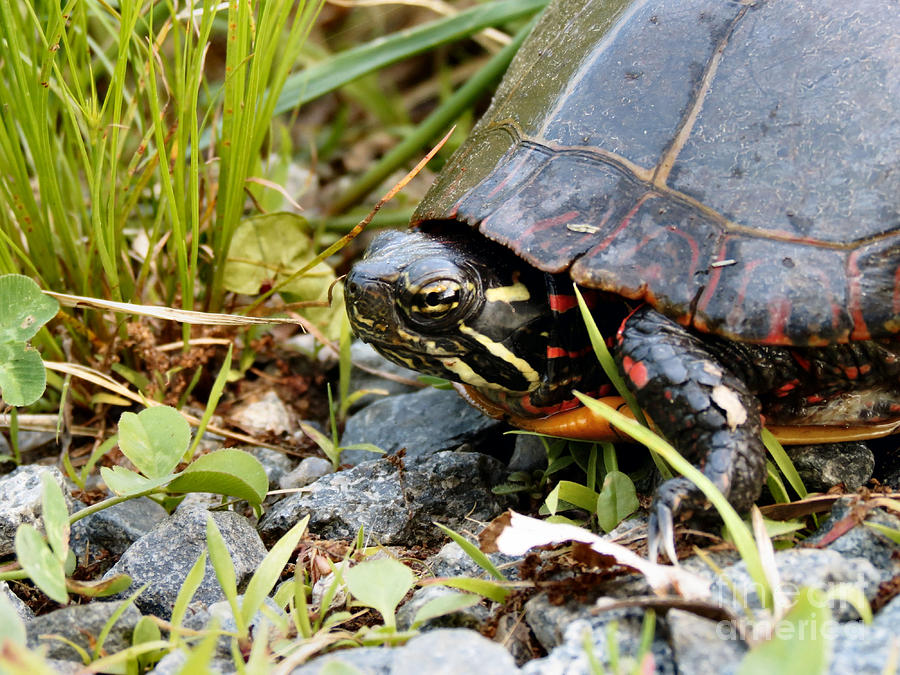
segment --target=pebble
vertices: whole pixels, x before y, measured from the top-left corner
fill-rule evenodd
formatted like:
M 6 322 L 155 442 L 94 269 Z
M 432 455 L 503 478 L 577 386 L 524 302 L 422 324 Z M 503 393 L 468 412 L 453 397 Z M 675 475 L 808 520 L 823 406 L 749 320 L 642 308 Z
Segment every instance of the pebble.
M 476 672 L 480 675 L 511 675 L 519 672 L 510 654 L 500 645 L 473 631 L 457 628 L 445 628 L 421 634 L 413 638 L 404 646 L 390 649 L 384 648 L 363 648 L 346 650 L 319 657 L 292 671 L 292 675 L 316 675 L 320 673 L 357 672 L 365 674 L 392 675 L 452 675 L 458 673 Z
M 175 599 L 189 571 L 201 553 L 206 550 L 206 523 L 208 518 L 213 518 L 223 537 L 232 559 L 239 591 L 244 587 L 265 556 L 266 551 L 255 529 L 242 515 L 228 511 L 210 512 L 197 505 L 180 509 L 128 548 L 116 564 L 105 574 L 104 579 L 120 573 L 128 574 L 134 580 L 128 594 L 147 583 L 147 588 L 137 597 L 136 604 L 142 612 L 166 619 L 170 617 Z M 207 606 L 224 598 L 210 561 L 207 560 L 205 575 L 192 599 Z
M 0 478 L 0 557 L 13 554 L 15 550 L 14 540 L 17 528 L 22 524 L 29 524 L 43 532 L 42 511 L 42 474 L 49 474 L 60 487 L 66 499 L 70 514 L 75 510 L 75 501 L 71 496 L 62 472 L 55 467 L 49 467 L 31 464 L 18 467 L 12 472 Z
M 43 647 L 50 658 L 81 663 L 81 656 L 66 640 L 78 646 L 89 654 L 97 647 L 100 635 L 110 618 L 119 608 L 121 603 L 101 603 L 96 602 L 84 605 L 74 605 L 53 611 L 34 618 L 26 624 L 29 648 Z M 132 631 L 141 617 L 141 612 L 133 605 L 129 605 L 113 625 L 101 647 L 105 653 L 114 653 L 130 647 Z M 59 637 L 41 638 L 45 635 L 63 637 L 62 641 Z
M 866 484 L 872 476 L 875 466 L 874 454 L 864 442 L 846 442 L 839 443 L 805 446 L 785 446 L 785 450 L 798 472 L 807 490 L 811 492 L 826 492 L 835 485 L 843 484 L 846 490 L 853 491 Z
M 479 453 L 439 452 L 411 466 L 383 459 L 366 462 L 350 469 L 324 476 L 301 492 L 289 496 L 274 505 L 260 521 L 259 531 L 265 541 L 273 542 L 306 515 L 310 515 L 309 530 L 323 539 L 353 539 L 361 527 L 368 540 L 385 545 L 417 546 L 439 543 L 445 536 L 433 523 L 438 522 L 457 530 L 466 526 L 471 519 L 487 521 L 501 513 L 513 503 L 508 497 L 493 494 L 490 489 L 504 479 L 504 467 L 498 460 Z
M 361 443 L 372 443 L 389 455 L 397 454 L 403 448 L 408 462 L 440 452 L 454 449 L 465 443 L 482 448 L 492 455 L 509 454 L 513 441 L 503 439 L 500 433 L 507 428 L 502 422 L 485 416 L 467 404 L 453 391 L 430 388 L 418 392 L 389 397 L 371 404 L 349 418 L 340 443 L 345 446 Z M 341 463 L 356 464 L 373 459 L 371 453 L 358 450 L 347 450 L 342 453 Z
M 318 457 L 306 457 L 295 468 L 281 476 L 278 482 L 279 489 L 294 489 L 304 487 L 311 484 L 324 476 L 333 472 L 332 462 L 327 459 Z

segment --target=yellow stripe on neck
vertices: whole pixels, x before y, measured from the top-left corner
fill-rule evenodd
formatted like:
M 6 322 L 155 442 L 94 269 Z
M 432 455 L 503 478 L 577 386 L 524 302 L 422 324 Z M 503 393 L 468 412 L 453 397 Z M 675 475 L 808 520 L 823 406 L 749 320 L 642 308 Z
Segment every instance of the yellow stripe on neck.
M 484 293 L 485 299 L 489 302 L 502 302 L 509 303 L 526 301 L 530 299 L 530 294 L 527 287 L 522 282 L 517 282 L 509 286 L 488 288 Z
M 486 348 L 491 354 L 507 363 L 513 365 L 529 383 L 529 392 L 540 384 L 540 376 L 528 362 L 516 355 L 506 347 L 500 343 L 494 341 L 464 324 L 459 323 L 459 331 L 463 334 L 471 337 Z

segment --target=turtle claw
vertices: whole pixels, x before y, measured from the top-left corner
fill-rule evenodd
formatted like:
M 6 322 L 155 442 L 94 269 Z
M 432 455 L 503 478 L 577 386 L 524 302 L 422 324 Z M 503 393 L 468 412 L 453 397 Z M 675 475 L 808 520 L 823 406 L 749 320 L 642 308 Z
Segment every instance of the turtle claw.
M 656 563 L 661 548 L 672 564 L 677 564 L 677 555 L 675 549 L 675 523 L 679 516 L 683 517 L 703 512 L 702 495 L 692 483 L 683 477 L 676 477 L 660 485 L 656 492 L 651 510 L 648 528 L 648 559 Z
M 648 528 L 648 559 L 652 562 L 657 562 L 660 546 L 672 564 L 677 564 L 677 557 L 674 544 L 674 519 L 672 510 L 664 503 L 658 501 L 653 504 L 650 516 Z

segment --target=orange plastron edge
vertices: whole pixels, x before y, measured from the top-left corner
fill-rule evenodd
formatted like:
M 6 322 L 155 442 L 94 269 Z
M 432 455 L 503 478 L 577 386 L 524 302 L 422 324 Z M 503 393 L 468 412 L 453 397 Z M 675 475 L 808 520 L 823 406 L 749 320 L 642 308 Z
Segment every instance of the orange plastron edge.
M 607 420 L 594 414 L 585 406 L 541 418 L 529 418 L 516 416 L 483 397 L 476 389 L 458 384 L 454 387 L 467 402 L 488 416 L 506 421 L 517 428 L 538 433 L 577 440 L 596 441 L 620 441 L 628 436 L 612 427 Z M 900 419 L 867 424 L 839 426 L 813 425 L 767 425 L 767 429 L 784 445 L 804 445 L 853 441 L 884 437 L 900 432 Z M 611 396 L 598 398 L 601 402 L 632 418 L 632 414 L 622 397 Z

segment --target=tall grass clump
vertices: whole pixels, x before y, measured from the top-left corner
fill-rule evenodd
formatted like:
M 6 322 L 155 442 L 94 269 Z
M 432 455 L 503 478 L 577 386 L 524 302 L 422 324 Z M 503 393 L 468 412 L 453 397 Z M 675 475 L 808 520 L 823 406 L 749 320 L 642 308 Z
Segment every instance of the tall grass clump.
M 503 0 L 438 17 L 414 29 L 383 36 L 336 54 L 304 46 L 325 0 L 192 0 L 122 0 L 116 4 L 99 0 L 0 0 L 0 273 L 18 273 L 33 277 L 43 289 L 116 301 L 214 311 L 225 309 L 229 292 L 225 262 L 239 222 L 263 201 L 272 158 L 290 154 L 288 124 L 277 116 L 398 61 L 472 35 L 492 25 L 519 25 L 540 9 L 546 0 Z M 34 340 L 45 356 L 97 363 L 97 354 L 125 336 L 125 327 L 94 310 L 61 316 L 71 348 L 45 330 Z M 382 175 L 401 167 L 446 130 L 429 127 L 410 148 L 383 167 Z M 486 90 L 512 56 L 509 49 L 502 60 L 494 59 L 482 86 Z M 443 114 L 443 128 L 460 109 Z M 357 189 L 347 205 L 365 193 Z
M 275 104 L 321 6 L 321 1 L 271 0 L 262 4 L 236 0 L 224 5 L 208 0 L 189 5 L 174 2 L 144 3 L 128 0 L 115 4 L 73 0 L 66 3 L 0 1 L 0 107 L 0 192 L 5 208 L 0 209 L 0 272 L 22 272 L 36 277 L 45 288 L 116 300 L 156 302 L 186 308 L 220 308 L 223 301 L 222 264 L 246 198 L 245 182 L 259 167 Z M 210 53 L 210 44 L 225 44 L 225 56 Z M 112 327 L 90 325 L 100 338 Z M 209 137 L 205 156 L 200 148 L 203 136 Z

